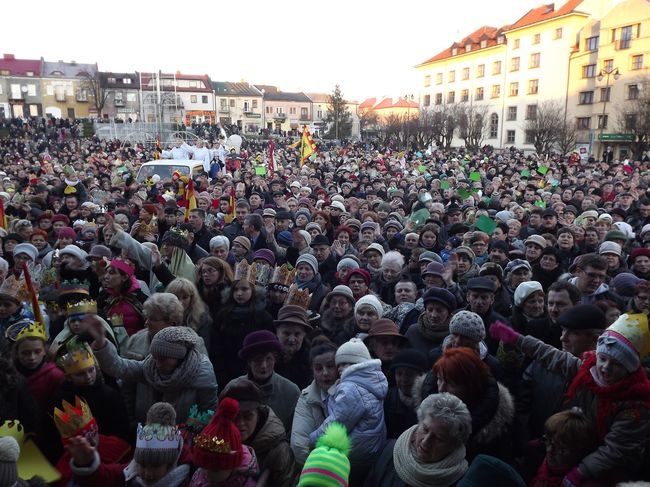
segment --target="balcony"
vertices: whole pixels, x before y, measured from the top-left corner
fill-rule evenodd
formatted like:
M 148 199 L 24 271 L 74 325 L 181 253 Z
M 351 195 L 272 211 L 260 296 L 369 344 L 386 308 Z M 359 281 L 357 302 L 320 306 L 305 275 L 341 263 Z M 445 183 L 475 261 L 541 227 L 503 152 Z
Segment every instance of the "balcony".
M 283 120 L 281 121 L 286 120 L 287 117 L 285 113 L 275 113 L 273 116 L 274 119 L 278 121 Z
M 261 114 L 253 111 L 249 111 L 245 110 L 244 113 L 245 117 L 250 118 L 255 118 L 253 119 L 261 118 Z

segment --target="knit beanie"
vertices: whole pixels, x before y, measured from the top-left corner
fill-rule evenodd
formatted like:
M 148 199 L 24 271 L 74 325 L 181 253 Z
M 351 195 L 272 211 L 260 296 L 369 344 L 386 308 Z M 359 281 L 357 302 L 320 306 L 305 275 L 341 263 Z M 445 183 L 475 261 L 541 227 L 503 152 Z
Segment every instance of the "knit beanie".
M 622 296 L 630 298 L 634 296 L 634 290 L 636 285 L 642 280 L 635 275 L 631 273 L 620 273 L 613 278 L 611 283 L 617 293 Z
M 296 211 L 295 216 L 296 220 L 297 219 L 299 215 L 303 215 L 309 220 L 311 220 L 311 214 L 309 211 L 309 210 L 303 208 Z
M 341 364 L 355 364 L 371 360 L 371 357 L 369 352 L 363 341 L 357 338 L 353 338 L 342 344 L 337 350 L 335 356 L 335 362 L 337 366 Z
M 296 264 L 296 268 L 302 263 L 304 263 L 308 265 L 313 269 L 314 273 L 318 273 L 318 262 L 315 256 L 309 253 L 304 253 L 306 254 L 303 254 L 297 259 Z
M 0 437 L 0 486 L 11 486 L 15 485 L 18 479 L 17 462 L 20 455 L 20 447 L 16 440 L 10 436 L 6 436 L 4 437 Z
M 291 232 L 285 230 L 285 231 L 280 232 L 277 236 L 277 243 L 283 246 L 290 246 L 292 243 L 292 236 Z
M 611 241 L 606 241 L 601 243 L 598 251 L 600 255 L 607 254 L 614 254 L 620 257 L 622 253 L 622 249 L 619 243 Z
M 150 350 L 151 355 L 159 357 L 181 359 L 185 358 L 188 352 L 197 346 L 198 335 L 189 328 L 182 326 L 174 326 L 165 328 L 157 333 L 151 341 Z
M 357 269 L 360 267 L 358 263 L 354 259 L 347 257 L 349 258 L 345 258 L 341 259 L 337 265 L 337 271 L 341 271 L 343 269 Z
M 246 249 L 246 251 L 250 251 L 251 249 L 251 244 L 252 246 L 250 239 L 244 236 L 238 236 L 233 240 L 233 244 L 236 243 L 240 245 Z
M 315 230 L 322 234 L 322 230 L 319 224 L 315 222 L 311 222 L 306 225 L 305 230 L 308 232 L 312 231 L 310 230 Z
M 59 255 L 70 255 L 77 258 L 82 262 L 85 262 L 88 255 L 84 250 L 79 247 L 75 245 L 71 244 L 60 250 Z
M 542 285 L 536 281 L 527 281 L 519 284 L 516 289 L 514 295 L 514 302 L 516 306 L 521 307 L 528 298 L 534 293 L 539 291 L 543 291 Z
M 64 228 L 60 228 L 57 234 L 57 238 L 59 239 L 66 238 L 74 240 L 77 238 L 77 234 L 73 228 L 69 227 L 62 227 Z
M 462 310 L 452 316 L 449 326 L 450 334 L 460 335 L 468 338 L 476 342 L 479 342 L 485 339 L 486 335 L 485 327 L 482 318 L 477 314 L 470 311 Z
M 322 436 L 317 440 L 315 449 L 311 451 L 306 460 L 299 479 L 298 487 L 338 487 L 347 486 L 350 470 L 350 463 L 348 457 L 351 446 L 351 442 L 344 425 L 336 421 L 327 426 Z
M 355 305 L 354 310 L 355 315 L 360 308 L 365 305 L 371 306 L 375 309 L 377 313 L 379 318 L 382 318 L 383 314 L 383 307 L 381 303 L 378 298 L 371 294 L 369 294 L 360 298 Z
M 137 429 L 136 442 L 133 459 L 140 465 L 175 465 L 180 455 L 183 443 L 181 433 L 176 424 L 176 413 L 171 404 L 164 402 L 153 403 L 147 412 L 146 425 L 139 424 Z
M 193 462 L 196 466 L 212 471 L 231 470 L 240 466 L 242 459 L 242 447 L 240 433 L 234 422 L 239 410 L 238 402 L 231 398 L 225 398 L 220 401 L 217 411 L 210 422 L 199 435 L 195 436 L 192 450 Z
M 303 237 L 308 247 L 311 243 L 311 235 L 305 230 L 300 230 L 299 229 L 298 234 Z
M 603 332 L 603 334 L 598 338 L 596 352 L 604 354 L 616 360 L 630 373 L 636 371 L 640 365 L 640 356 L 648 352 L 649 342 L 648 320 L 647 316 L 641 313 L 637 314 L 626 314 L 622 315 Z
M 34 262 L 38 256 L 38 249 L 33 245 L 29 243 L 19 243 L 14 247 L 13 254 L 15 256 L 22 253 L 28 255 Z

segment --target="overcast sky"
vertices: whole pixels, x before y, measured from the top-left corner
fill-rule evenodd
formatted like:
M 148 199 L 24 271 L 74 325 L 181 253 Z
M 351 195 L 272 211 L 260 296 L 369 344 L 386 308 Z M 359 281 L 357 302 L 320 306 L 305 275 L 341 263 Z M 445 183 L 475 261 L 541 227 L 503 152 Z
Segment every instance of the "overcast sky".
M 17 58 L 74 61 L 82 63 L 97 63 L 101 71 L 156 71 L 207 74 L 215 81 L 246 81 L 251 83 L 277 85 L 284 91 L 330 92 L 339 83 L 346 98 L 360 100 L 372 96 L 417 94 L 418 79 L 414 65 L 422 62 L 483 25 L 500 26 L 514 22 L 532 8 L 542 3 L 538 0 L 456 0 L 402 0 L 398 2 L 351 0 L 330 0 L 323 2 L 290 2 L 286 0 L 235 2 L 200 0 L 173 3 L 118 0 L 101 4 L 68 0 L 51 1 L 27 0 L 20 4 L 20 16 L 4 20 L 1 36 L 3 53 L 13 53 Z

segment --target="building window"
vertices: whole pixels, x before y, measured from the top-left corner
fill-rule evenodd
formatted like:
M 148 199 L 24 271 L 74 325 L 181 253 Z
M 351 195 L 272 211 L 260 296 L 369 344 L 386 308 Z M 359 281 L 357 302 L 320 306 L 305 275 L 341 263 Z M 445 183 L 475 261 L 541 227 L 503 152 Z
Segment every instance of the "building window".
M 257 109 L 258 107 L 258 101 L 259 100 L 256 99 L 252 100 L 252 107 L 253 109 Z
M 612 71 L 613 69 L 614 63 L 613 59 L 608 59 L 603 61 L 603 69 L 606 71 Z
M 197 104 L 197 95 L 191 95 L 190 98 L 190 102 L 195 104 L 196 102 Z
M 228 106 L 228 103 L 227 99 L 222 98 L 221 100 L 220 98 L 220 109 L 223 110 L 227 110 Z M 268 110 L 271 107 L 267 107 L 267 112 Z
M 594 36 L 586 39 L 586 50 L 589 51 L 594 51 L 598 49 L 599 45 L 599 36 Z
M 509 106 L 507 109 L 507 120 L 510 121 L 515 121 L 517 118 L 517 106 Z
M 540 53 L 534 53 L 530 55 L 529 66 L 529 68 L 538 68 L 540 65 Z
M 506 142 L 509 144 L 514 144 L 515 142 L 515 130 L 507 130 L 506 133 Z
M 487 40 L 484 39 L 480 41 L 480 47 L 483 48 L 487 47 Z
M 577 123 L 576 128 L 579 130 L 589 130 L 590 128 L 590 124 L 591 118 L 589 117 L 578 117 L 577 119 Z
M 563 32 L 562 28 L 556 28 L 554 34 L 554 39 L 561 39 L 562 37 Z
M 505 36 L 503 35 L 499 35 L 497 38 L 497 44 L 503 44 L 505 41 Z
M 431 98 L 431 96 L 429 95 L 424 95 L 423 105 L 426 107 L 430 106 Z
M 579 92 L 579 104 L 592 104 L 594 100 L 594 92 L 592 91 L 587 91 L 583 92 Z
M 618 44 L 618 49 L 626 49 L 630 48 L 633 34 L 633 26 L 629 25 L 631 26 L 626 26 L 621 29 L 621 38 Z
M 304 107 L 301 107 L 301 112 L 300 119 L 303 120 L 307 120 L 308 118 L 308 108 Z
M 206 95 L 202 95 L 202 102 L 203 104 L 207 104 L 208 102 L 208 96 Z
M 600 88 L 600 102 L 608 102 L 610 101 L 611 91 L 611 87 L 607 87 L 605 88 Z
M 502 65 L 501 61 L 495 61 L 493 64 L 492 74 L 494 75 L 498 75 L 501 74 L 501 65 Z
M 243 104 L 243 112 L 248 113 L 250 110 L 250 105 L 248 100 L 245 100 Z
M 492 85 L 491 94 L 491 98 L 498 98 L 500 95 L 500 85 L 498 84 L 494 84 L 496 85 Z
M 436 83 L 437 85 L 441 85 L 443 81 L 443 74 L 441 73 L 437 73 L 436 76 Z
M 448 82 L 450 83 L 455 82 L 455 70 L 451 70 L 453 71 L 449 71 L 448 76 Z
M 431 84 L 431 77 L 430 75 L 426 75 L 424 78 L 424 87 L 429 87 Z
M 447 103 L 454 103 L 455 101 L 455 92 L 453 91 L 449 91 L 447 97 Z
M 437 105 L 441 105 L 442 103 L 442 93 L 437 93 L 435 96 L 435 104 Z
M 472 47 L 471 43 L 469 43 L 465 45 L 465 52 L 471 52 L 472 48 Z
M 455 47 L 453 47 L 451 51 L 452 55 L 452 56 L 456 56 L 458 52 L 457 48 Z
M 513 72 L 519 71 L 520 67 L 520 58 L 518 57 L 513 57 L 511 60 L 511 67 L 510 71 Z
M 520 39 L 514 39 L 513 42 L 513 49 L 519 49 L 520 45 Z
M 592 78 L 596 76 L 596 64 L 588 64 L 590 65 L 586 65 L 582 66 L 582 78 Z
M 483 64 L 481 64 L 477 66 L 477 77 L 480 78 L 485 76 L 485 65 Z
M 518 96 L 519 90 L 519 83 L 517 82 L 511 82 L 509 86 L 509 96 Z
M 273 112 L 273 107 L 271 106 L 266 106 L 265 109 L 266 114 L 272 114 Z
M 525 133 L 525 144 L 533 144 L 535 140 L 534 133 L 534 131 L 528 130 L 526 130 Z
M 608 121 L 608 115 L 599 115 L 598 118 L 598 129 L 607 129 Z
M 497 114 L 493 113 L 490 117 L 489 137 L 492 138 L 496 138 L 498 135 L 498 125 L 499 119 Z
M 468 67 L 462 69 L 462 79 L 464 80 L 468 80 L 470 75 L 470 68 Z
M 289 112 L 290 115 L 296 115 L 297 112 L 296 107 L 290 107 Z
M 528 94 L 538 94 L 539 82 L 539 80 L 535 79 L 533 79 L 528 81 Z
M 632 85 L 627 85 L 627 99 L 630 100 L 635 100 L 639 98 L 639 92 L 640 92 L 638 84 L 630 84 Z
M 284 111 L 282 107 L 276 107 L 276 114 L 284 114 Z
M 635 70 L 642 69 L 643 67 L 643 55 L 635 55 L 633 56 L 632 57 L 632 69 Z
M 462 102 L 466 102 L 469 101 L 469 91 L 468 89 L 464 89 L 462 90 L 461 91 L 461 97 L 460 101 Z
M 234 99 L 230 99 L 229 102 L 231 108 L 234 108 L 235 106 L 236 100 Z
M 526 110 L 526 119 L 529 120 L 535 120 L 537 117 L 537 105 L 527 105 Z
M 538 33 L 533 36 L 533 44 L 539 44 L 541 40 L 541 34 Z
M 637 126 L 637 118 L 636 114 L 626 114 L 624 118 L 625 125 L 625 129 L 628 130 L 635 130 Z
M 483 87 L 480 87 L 476 88 L 475 100 L 478 101 L 480 101 L 484 99 L 484 89 Z

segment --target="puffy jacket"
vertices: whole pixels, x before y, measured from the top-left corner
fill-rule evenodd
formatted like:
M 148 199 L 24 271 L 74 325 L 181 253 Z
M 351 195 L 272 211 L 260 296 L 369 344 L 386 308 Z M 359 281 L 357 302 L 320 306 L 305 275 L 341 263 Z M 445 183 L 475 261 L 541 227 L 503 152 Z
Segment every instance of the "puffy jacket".
M 309 435 L 323 423 L 327 415 L 327 407 L 321 396 L 321 391 L 314 381 L 308 387 L 302 390 L 296 406 L 291 433 L 291 447 L 295 455 L 296 463 L 302 466 L 310 452 Z
M 388 382 L 381 370 L 381 360 L 375 359 L 351 365 L 343 371 L 340 381 L 328 391 L 330 395 L 328 402 L 328 416 L 319 428 L 310 434 L 310 441 L 313 445 L 331 422 L 338 421 L 345 425 L 349 432 L 352 445 L 350 456 L 350 463 L 363 466 L 372 464 L 385 444 L 387 435 L 384 417 L 383 401 L 388 393 Z

